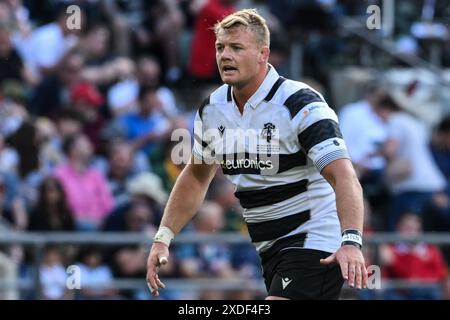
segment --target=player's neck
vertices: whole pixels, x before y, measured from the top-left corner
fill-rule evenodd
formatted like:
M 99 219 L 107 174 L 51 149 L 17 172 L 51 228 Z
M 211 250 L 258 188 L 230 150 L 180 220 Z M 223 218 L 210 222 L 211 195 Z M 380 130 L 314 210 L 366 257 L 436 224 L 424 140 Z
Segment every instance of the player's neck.
M 250 98 L 259 88 L 263 82 L 269 70 L 268 64 L 257 74 L 254 80 L 242 87 L 238 87 L 234 86 L 233 89 L 233 93 L 237 107 L 242 115 L 243 110 L 246 103 Z

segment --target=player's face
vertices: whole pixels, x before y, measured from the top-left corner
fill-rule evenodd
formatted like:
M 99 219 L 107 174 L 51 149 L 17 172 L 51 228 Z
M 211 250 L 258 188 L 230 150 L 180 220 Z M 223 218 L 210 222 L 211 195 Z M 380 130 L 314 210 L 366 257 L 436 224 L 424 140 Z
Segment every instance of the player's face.
M 243 87 L 253 80 L 265 63 L 266 56 L 263 49 L 258 43 L 255 34 L 242 26 L 226 30 L 222 29 L 218 32 L 215 46 L 216 48 L 216 59 L 221 78 L 224 83 L 237 87 Z

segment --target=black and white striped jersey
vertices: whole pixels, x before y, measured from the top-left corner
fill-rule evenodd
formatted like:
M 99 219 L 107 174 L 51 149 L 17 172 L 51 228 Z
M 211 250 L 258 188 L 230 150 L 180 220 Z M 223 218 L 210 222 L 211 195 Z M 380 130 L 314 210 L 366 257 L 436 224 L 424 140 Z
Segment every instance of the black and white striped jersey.
M 212 93 L 205 101 L 196 114 L 194 134 L 195 138 L 193 150 L 194 159 L 209 162 L 218 162 L 227 178 L 236 186 L 236 195 L 244 209 L 243 213 L 252 241 L 260 253 L 271 247 L 279 239 L 301 234 L 305 236 L 304 247 L 331 252 L 335 252 L 340 245 L 340 225 L 337 215 L 334 191 L 320 173 L 326 165 L 337 159 L 349 157 L 339 128 L 336 114 L 327 104 L 321 95 L 306 84 L 280 77 L 272 65 L 265 79 L 259 88 L 246 104 L 241 115 L 234 101 L 232 87 L 223 85 Z

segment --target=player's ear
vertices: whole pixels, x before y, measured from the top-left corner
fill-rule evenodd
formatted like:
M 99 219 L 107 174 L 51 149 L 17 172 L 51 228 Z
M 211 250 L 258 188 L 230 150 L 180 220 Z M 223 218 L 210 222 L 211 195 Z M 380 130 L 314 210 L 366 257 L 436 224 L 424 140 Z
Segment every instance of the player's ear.
M 270 52 L 270 51 L 269 47 L 265 46 L 264 45 L 261 49 L 261 57 L 260 55 L 262 62 L 264 62 L 268 61 L 269 56 Z

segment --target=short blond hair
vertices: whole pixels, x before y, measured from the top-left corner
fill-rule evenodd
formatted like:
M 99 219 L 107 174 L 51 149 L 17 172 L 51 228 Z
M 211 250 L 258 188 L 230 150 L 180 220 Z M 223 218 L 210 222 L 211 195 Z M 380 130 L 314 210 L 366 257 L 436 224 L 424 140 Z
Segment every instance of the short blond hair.
M 259 45 L 270 47 L 270 32 L 265 19 L 260 15 L 258 13 L 256 9 L 243 9 L 227 16 L 222 20 L 218 22 L 214 25 L 214 31 L 217 37 L 218 32 L 222 29 L 227 30 L 239 26 L 243 26 L 253 32 L 257 37 L 257 41 Z

